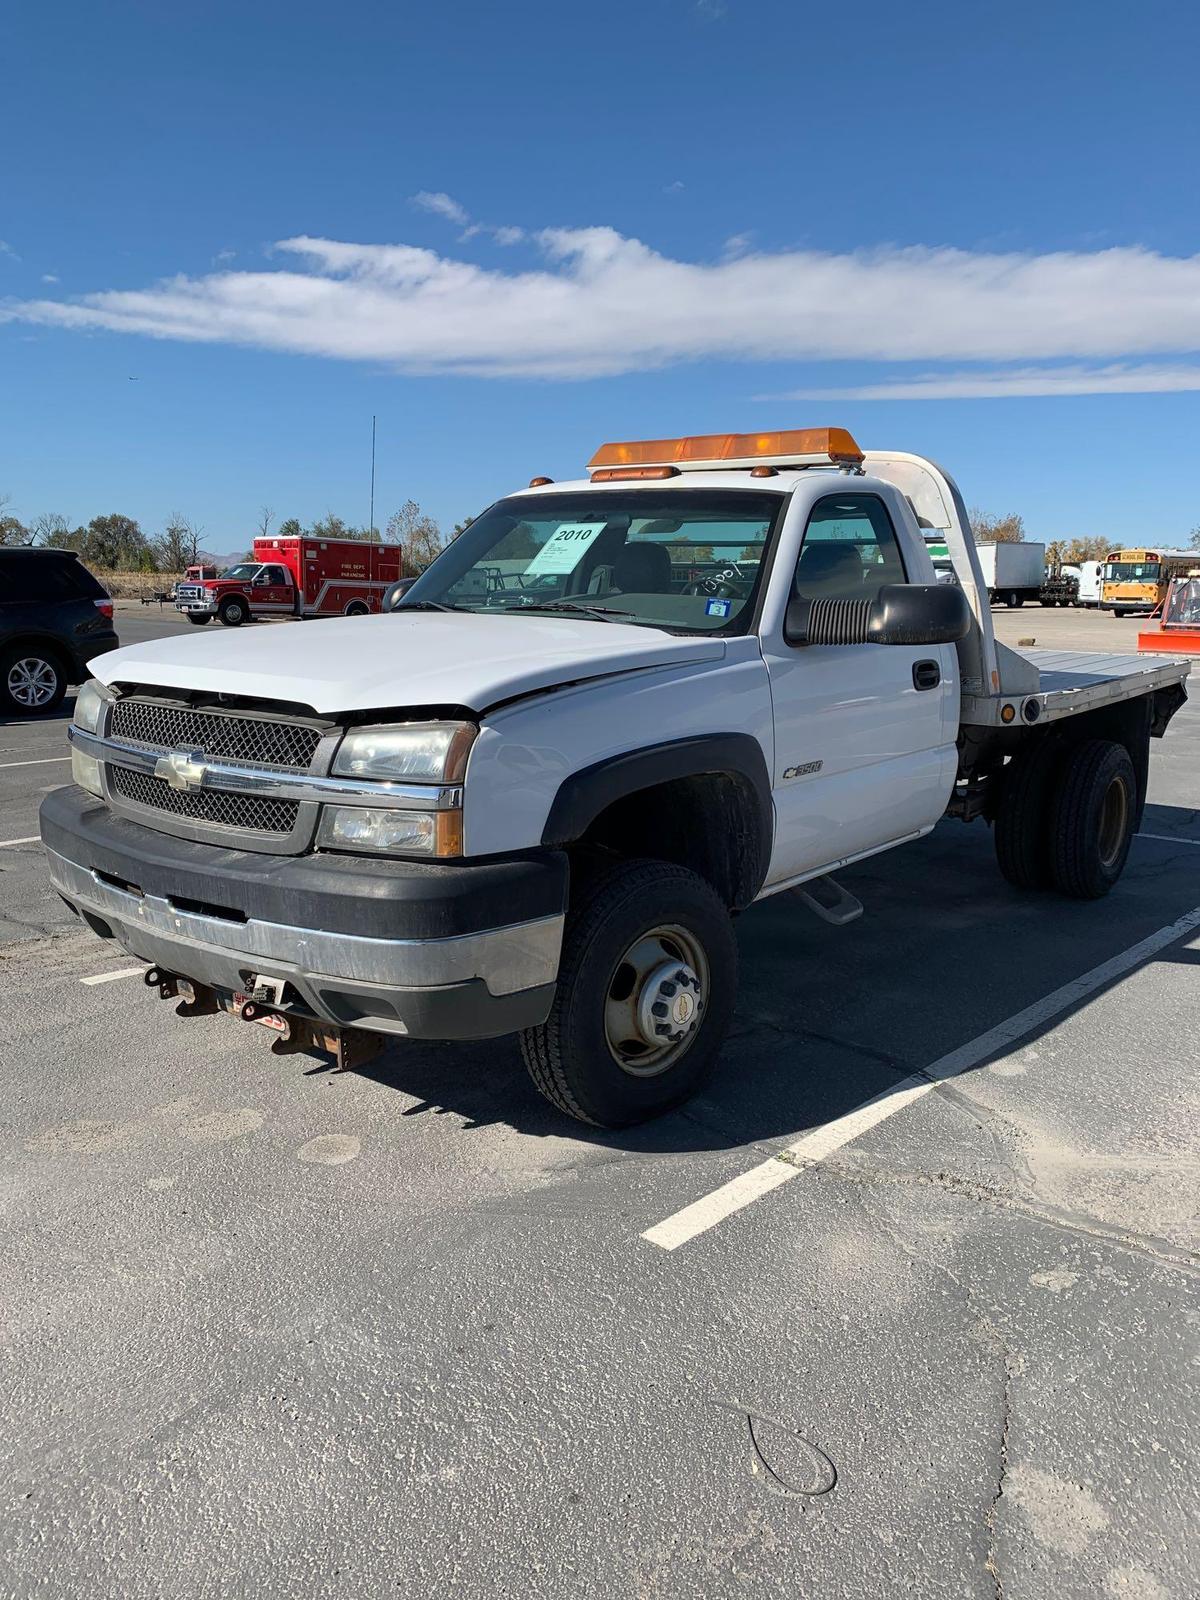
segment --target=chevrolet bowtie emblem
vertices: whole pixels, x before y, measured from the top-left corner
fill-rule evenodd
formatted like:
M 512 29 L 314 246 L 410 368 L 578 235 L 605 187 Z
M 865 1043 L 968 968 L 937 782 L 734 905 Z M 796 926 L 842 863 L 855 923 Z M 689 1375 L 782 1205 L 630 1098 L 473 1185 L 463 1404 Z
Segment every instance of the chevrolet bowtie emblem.
M 203 784 L 207 769 L 201 751 L 187 752 L 174 752 L 158 759 L 154 769 L 154 776 L 166 781 L 173 790 L 184 791 L 199 789 Z

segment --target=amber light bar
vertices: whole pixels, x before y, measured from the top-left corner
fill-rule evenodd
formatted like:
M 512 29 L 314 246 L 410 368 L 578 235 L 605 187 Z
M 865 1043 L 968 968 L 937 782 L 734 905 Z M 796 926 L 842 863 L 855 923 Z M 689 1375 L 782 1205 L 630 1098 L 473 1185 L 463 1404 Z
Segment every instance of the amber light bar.
M 777 464 L 806 465 L 860 465 L 865 456 L 848 430 L 837 428 L 813 428 L 783 431 L 699 436 L 668 439 L 603 443 L 588 464 L 594 475 L 619 469 L 671 466 L 723 466 L 741 462 L 754 463 L 768 459 Z

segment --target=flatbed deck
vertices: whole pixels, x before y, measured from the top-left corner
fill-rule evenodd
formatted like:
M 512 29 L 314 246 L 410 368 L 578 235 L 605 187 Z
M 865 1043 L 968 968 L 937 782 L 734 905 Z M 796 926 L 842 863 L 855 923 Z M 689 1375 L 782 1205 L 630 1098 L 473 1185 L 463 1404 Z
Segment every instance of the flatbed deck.
M 1185 681 L 1191 664 L 1184 658 L 1166 659 L 1136 654 L 1115 654 L 1059 650 L 1024 649 L 1015 652 L 1037 669 L 1039 682 L 1037 690 L 986 697 L 963 696 L 962 723 L 990 727 L 1006 726 L 1000 711 L 1005 704 L 1017 704 L 1023 721 L 1045 722 L 1056 721 L 1108 703 L 1128 700 Z M 1029 701 L 1039 702 L 1038 716 L 1029 718 L 1024 709 Z

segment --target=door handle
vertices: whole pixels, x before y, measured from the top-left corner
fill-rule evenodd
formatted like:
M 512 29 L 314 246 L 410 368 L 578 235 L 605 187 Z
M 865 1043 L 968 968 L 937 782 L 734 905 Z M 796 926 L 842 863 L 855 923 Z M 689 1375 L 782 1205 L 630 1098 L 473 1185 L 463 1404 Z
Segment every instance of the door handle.
M 912 677 L 914 686 L 917 690 L 924 691 L 935 689 L 941 682 L 940 664 L 935 660 L 922 660 L 914 663 L 912 669 Z

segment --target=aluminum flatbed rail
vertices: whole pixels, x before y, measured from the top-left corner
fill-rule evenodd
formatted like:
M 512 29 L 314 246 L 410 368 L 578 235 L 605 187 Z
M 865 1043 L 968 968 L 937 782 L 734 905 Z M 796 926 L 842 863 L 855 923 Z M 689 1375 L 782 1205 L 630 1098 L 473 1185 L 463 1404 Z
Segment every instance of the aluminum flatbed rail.
M 1190 663 L 1183 659 L 1163 659 L 1143 655 L 1027 649 L 1016 652 L 1039 672 L 1039 688 L 1019 693 L 980 697 L 963 695 L 960 722 L 969 726 L 1006 727 L 1000 712 L 1007 703 L 1016 707 L 1016 725 L 1057 721 L 1106 704 L 1128 700 L 1176 684 L 1182 684 L 1190 672 Z M 1025 709 L 1030 702 L 1038 702 L 1038 714 L 1031 717 Z

